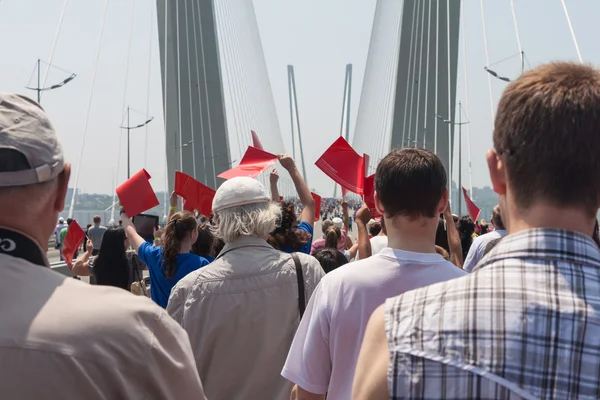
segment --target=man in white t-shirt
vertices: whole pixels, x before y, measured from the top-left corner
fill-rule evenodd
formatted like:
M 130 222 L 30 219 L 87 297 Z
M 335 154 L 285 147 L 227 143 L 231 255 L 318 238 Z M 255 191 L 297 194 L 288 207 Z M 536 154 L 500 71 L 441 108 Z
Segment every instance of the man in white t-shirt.
M 447 178 L 443 165 L 437 156 L 424 149 L 411 148 L 392 152 L 381 161 L 376 172 L 376 185 L 375 201 L 378 211 L 385 216 L 389 247 L 367 259 L 345 265 L 326 275 L 318 286 L 309 302 L 291 347 L 282 375 L 294 383 L 298 400 L 313 399 L 323 399 L 326 393 L 329 398 L 339 400 L 350 399 L 355 367 L 367 323 L 372 312 L 388 298 L 417 288 L 463 276 L 464 272 L 442 258 L 435 250 L 435 237 L 439 214 L 443 212 L 448 203 Z

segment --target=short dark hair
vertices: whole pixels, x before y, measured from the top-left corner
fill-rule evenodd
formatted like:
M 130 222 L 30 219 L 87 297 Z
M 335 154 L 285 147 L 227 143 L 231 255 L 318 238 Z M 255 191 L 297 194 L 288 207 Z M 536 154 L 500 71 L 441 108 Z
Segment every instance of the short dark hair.
M 348 261 L 345 255 L 337 249 L 328 248 L 319 251 L 314 254 L 314 257 L 318 260 L 326 274 L 345 264 L 349 262 Z
M 557 62 L 543 65 L 525 73 L 506 88 L 499 103 L 495 122 L 493 139 L 496 152 L 503 157 L 509 182 L 513 190 L 517 206 L 526 209 L 539 200 L 559 206 L 583 206 L 588 214 L 595 215 L 600 197 L 600 136 L 597 131 L 600 124 L 600 71 L 590 66 L 567 62 Z
M 499 205 L 497 205 L 493 208 L 492 213 L 492 215 L 491 220 L 495 228 L 499 230 L 504 230 L 505 228 L 501 215 L 501 211 Z
M 418 148 L 409 148 L 393 151 L 386 156 L 379 164 L 376 171 L 375 186 L 387 218 L 392 218 L 398 215 L 433 218 L 438 215 L 438 205 L 446 188 L 447 182 L 446 172 L 442 163 L 438 157 L 430 151 Z
M 71 224 L 73 221 L 73 219 L 71 218 L 67 218 L 67 225 L 71 225 Z
M 100 223 L 101 221 L 101 217 L 97 215 L 93 217 L 93 222 L 96 223 Z

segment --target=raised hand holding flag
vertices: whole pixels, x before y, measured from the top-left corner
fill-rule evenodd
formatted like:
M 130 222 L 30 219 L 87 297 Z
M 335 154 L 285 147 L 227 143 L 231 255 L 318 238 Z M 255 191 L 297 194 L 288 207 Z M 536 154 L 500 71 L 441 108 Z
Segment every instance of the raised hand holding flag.
M 347 142 L 343 137 L 339 137 L 325 152 L 315 163 L 324 173 L 341 186 L 351 192 L 361 195 L 363 194 L 365 169 L 365 161 Z
M 67 265 L 70 270 L 72 269 L 72 261 L 77 250 L 82 242 L 86 236 L 84 232 L 77 222 L 73 220 L 67 229 L 67 233 L 65 237 L 62 249 L 62 254 L 65 261 Z
M 230 179 L 236 177 L 249 177 L 254 178 L 274 164 L 277 160 L 277 156 L 259 149 L 253 146 L 249 146 L 238 166 L 222 173 L 217 177 L 224 179 Z
M 211 188 L 199 182 L 192 177 L 176 170 L 175 183 L 175 193 L 184 199 L 184 209 L 189 211 L 198 210 L 203 216 L 210 216 L 212 209 L 212 202 L 216 192 Z
M 149 181 L 151 177 L 145 169 L 142 169 L 118 187 L 116 191 L 118 197 L 121 205 L 126 211 L 128 215 L 132 217 L 159 205 L 159 202 L 153 189 Z

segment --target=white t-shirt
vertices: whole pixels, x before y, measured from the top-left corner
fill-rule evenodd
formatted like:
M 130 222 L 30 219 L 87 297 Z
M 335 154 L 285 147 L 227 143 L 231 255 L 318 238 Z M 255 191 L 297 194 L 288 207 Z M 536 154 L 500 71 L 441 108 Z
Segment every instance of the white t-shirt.
M 440 255 L 410 252 L 389 248 L 385 248 L 378 254 L 366 259 L 345 265 L 329 273 L 321 280 L 309 302 L 290 349 L 282 374 L 286 378 L 311 393 L 320 394 L 328 393 L 328 398 L 339 400 L 350 399 L 355 368 L 367 323 L 373 311 L 387 299 L 417 288 L 463 276 L 465 272 L 443 259 Z
M 388 237 L 385 235 L 379 235 L 370 239 L 371 249 L 371 255 L 375 255 L 382 251 L 383 249 L 387 247 L 388 243 Z M 360 260 L 360 255 L 357 251 L 356 260 Z

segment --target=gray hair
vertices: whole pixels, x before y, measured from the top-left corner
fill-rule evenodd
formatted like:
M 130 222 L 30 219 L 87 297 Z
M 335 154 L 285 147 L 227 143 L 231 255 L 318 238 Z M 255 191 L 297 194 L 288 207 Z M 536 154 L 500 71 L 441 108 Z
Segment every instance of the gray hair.
M 226 243 L 230 243 L 241 237 L 250 236 L 254 236 L 262 238 L 267 238 L 270 233 L 275 229 L 278 222 L 281 218 L 281 208 L 279 204 L 272 203 L 257 203 L 228 208 L 215 212 L 214 218 L 216 222 L 212 232 Z

